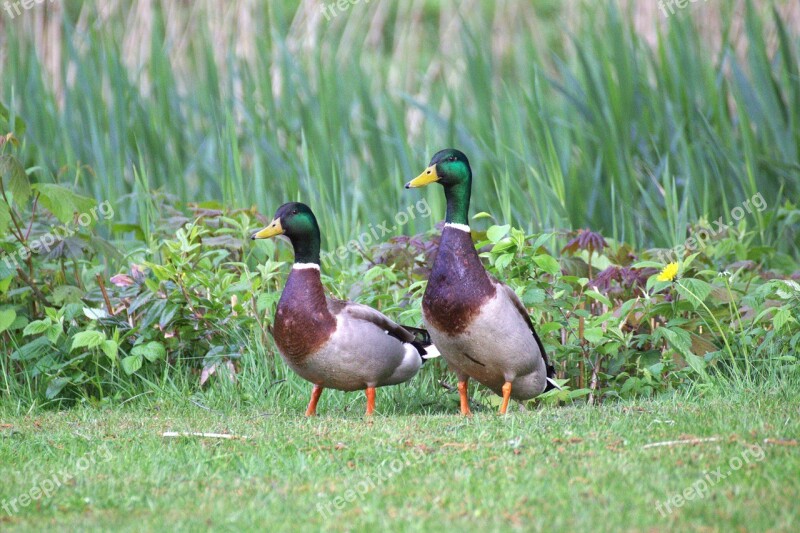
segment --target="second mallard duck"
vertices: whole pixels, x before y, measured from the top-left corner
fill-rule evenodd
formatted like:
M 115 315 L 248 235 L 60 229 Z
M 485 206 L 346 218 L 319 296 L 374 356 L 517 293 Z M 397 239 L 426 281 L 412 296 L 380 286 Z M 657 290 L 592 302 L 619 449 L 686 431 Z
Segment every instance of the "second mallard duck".
M 273 330 L 274 339 L 283 358 L 294 371 L 314 385 L 306 416 L 315 415 L 318 400 L 325 387 L 347 391 L 366 390 L 367 402 L 366 415 L 374 412 L 376 387 L 401 383 L 410 379 L 417 373 L 425 359 L 439 355 L 425 330 L 400 326 L 379 312 L 365 305 L 326 297 L 320 270 L 320 230 L 314 214 L 306 204 L 288 203 L 280 207 L 269 225 L 252 235 L 252 239 L 263 239 L 281 235 L 288 237 L 294 247 L 295 261 L 277 307 Z
M 493 278 L 485 270 L 472 240 L 468 219 L 472 179 L 472 173 L 466 154 L 454 149 L 446 149 L 435 154 L 426 170 L 415 179 L 406 184 L 406 188 L 422 187 L 432 183 L 440 183 L 444 188 L 446 203 L 446 222 L 422 303 L 423 317 L 431 337 L 458 378 L 462 414 L 470 415 L 467 391 L 468 378 L 473 378 L 503 397 L 500 413 L 505 414 L 510 398 L 526 401 L 555 386 L 554 371 L 524 306 L 513 289 Z

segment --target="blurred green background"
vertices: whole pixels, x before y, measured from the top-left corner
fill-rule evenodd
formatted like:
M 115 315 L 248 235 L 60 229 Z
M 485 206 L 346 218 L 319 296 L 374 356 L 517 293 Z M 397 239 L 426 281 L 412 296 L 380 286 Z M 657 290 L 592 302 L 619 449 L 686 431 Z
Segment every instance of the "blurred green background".
M 39 166 L 32 179 L 72 184 L 80 191 L 113 203 L 118 214 L 105 230 L 121 237 L 147 216 L 140 198 L 152 188 L 174 195 L 179 202 L 219 202 L 230 207 L 255 207 L 267 217 L 284 201 L 305 200 L 319 213 L 328 249 L 349 241 L 369 224 L 385 221 L 420 198 L 403 190 L 401 185 L 424 168 L 435 150 L 453 145 L 470 155 L 475 175 L 472 213 L 488 211 L 498 219 L 533 231 L 586 227 L 638 246 L 670 246 L 684 242 L 688 224 L 730 217 L 730 210 L 761 192 L 769 208 L 744 218 L 761 243 L 798 257 L 797 222 L 781 208 L 797 201 L 800 186 L 800 91 L 797 2 L 697 2 L 666 16 L 657 2 L 459 1 L 359 2 L 341 11 L 334 2 L 306 1 L 152 2 L 47 2 L 13 17 L 0 10 L 0 100 L 28 124 L 23 139 L 27 166 Z M 440 189 L 425 190 L 436 216 L 410 222 L 405 233 L 424 230 L 444 215 Z
M 405 0 L 399 1 L 257 0 L 47 0 L 13 15 L 15 0 L 0 0 L 0 231 L 0 287 L 0 504 L 17 500 L 54 472 L 76 472 L 75 461 L 103 442 L 115 458 L 88 471 L 53 495 L 0 515 L 0 530 L 161 530 L 339 530 L 343 531 L 734 530 L 793 531 L 798 509 L 797 399 L 800 381 L 800 242 L 800 1 L 764 0 L 672 0 Z M 258 223 L 249 208 L 268 218 L 289 199 L 310 203 L 323 225 L 324 249 L 330 252 L 366 231 L 427 199 L 434 216 L 418 216 L 398 230 L 418 237 L 378 243 L 323 268 L 330 294 L 377 308 L 402 324 L 421 324 L 421 299 L 444 208 L 440 186 L 407 192 L 402 185 L 425 168 L 433 152 L 450 145 L 466 151 L 475 171 L 472 210 L 495 216 L 474 221 L 477 239 L 489 224 L 516 226 L 495 229 L 486 267 L 520 294 L 565 387 L 504 418 L 495 415 L 500 398 L 472 381 L 473 422 L 460 419 L 454 378 L 442 359 L 430 361 L 410 383 L 380 390 L 376 423 L 363 423 L 363 394 L 325 391 L 319 420 L 300 421 L 311 387 L 279 358 L 270 331 L 292 250 L 271 240 L 254 246 L 247 238 Z M 428 457 L 331 518 L 318 510 L 400 455 L 416 449 Z M 750 205 L 735 228 L 695 254 L 677 254 L 677 278 L 657 281 L 664 264 L 646 249 L 677 246 L 700 227 L 732 222 L 732 210 Z M 766 456 L 713 488 L 708 498 L 664 515 L 659 506 L 758 445 Z M 111 204 L 114 215 L 86 228 L 76 222 L 93 204 L 65 189 Z M 163 431 L 212 431 L 247 436 L 249 440 L 163 439 Z M 26 252 L 58 227 L 77 232 L 46 253 Z M 588 227 L 597 234 L 561 232 Z

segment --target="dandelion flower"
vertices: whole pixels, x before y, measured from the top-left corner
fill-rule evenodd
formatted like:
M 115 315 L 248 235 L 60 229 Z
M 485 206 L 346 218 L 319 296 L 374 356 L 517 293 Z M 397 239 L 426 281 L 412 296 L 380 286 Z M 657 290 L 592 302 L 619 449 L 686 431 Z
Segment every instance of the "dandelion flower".
M 678 273 L 679 267 L 678 263 L 673 262 L 666 265 L 657 278 L 658 281 L 672 281 L 676 278 Z

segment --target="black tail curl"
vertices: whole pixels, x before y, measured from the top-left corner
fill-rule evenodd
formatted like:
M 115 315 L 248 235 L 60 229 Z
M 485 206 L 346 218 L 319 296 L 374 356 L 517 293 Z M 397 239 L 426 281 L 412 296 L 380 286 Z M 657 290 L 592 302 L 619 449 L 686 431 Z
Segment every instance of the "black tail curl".
M 425 356 L 429 354 L 426 349 L 434 344 L 428 331 L 425 329 L 407 326 L 402 327 L 412 334 L 416 339 L 410 343 L 417 349 L 424 364 L 427 359 Z

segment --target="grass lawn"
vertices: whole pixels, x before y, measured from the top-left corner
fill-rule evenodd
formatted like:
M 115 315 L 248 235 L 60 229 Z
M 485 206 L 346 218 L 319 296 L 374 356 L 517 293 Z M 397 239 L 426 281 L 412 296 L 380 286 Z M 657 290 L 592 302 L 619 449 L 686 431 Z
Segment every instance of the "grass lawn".
M 350 410 L 334 402 L 320 404 L 321 417 L 308 420 L 292 407 L 258 406 L 209 411 L 191 403 L 138 400 L 110 409 L 88 407 L 16 417 L 8 406 L 0 409 L 0 503 L 10 508 L 0 514 L 0 529 L 25 531 L 110 529 L 194 531 L 211 526 L 224 530 L 422 530 L 658 530 L 679 529 L 778 531 L 796 530 L 800 474 L 800 410 L 795 387 L 771 385 L 769 390 L 683 395 L 598 406 L 549 407 L 500 417 L 485 409 L 468 420 L 439 408 L 426 414 L 410 414 L 400 405 L 384 401 L 383 412 L 368 421 L 359 416 L 364 398 L 349 394 Z M 204 431 L 248 436 L 245 440 L 161 436 L 165 431 Z M 692 438 L 718 438 L 708 442 L 643 448 L 649 443 Z M 685 491 L 690 500 L 669 507 L 664 502 Z M 65 481 L 60 488 L 52 488 L 54 475 Z M 35 499 L 21 508 L 23 493 Z M 52 491 L 48 498 L 36 491 Z
M 679 0 L 344 2 L 340 0 L 61 1 L 0 0 L 0 531 L 670 531 L 800 531 L 800 233 L 800 12 L 797 0 L 714 2 Z M 467 151 L 472 167 L 470 225 L 487 269 L 519 294 L 567 391 L 500 418 L 495 395 L 475 393 L 472 419 L 458 415 L 457 396 L 439 383 L 453 380 L 442 359 L 428 363 L 410 383 L 378 392 L 377 416 L 364 419 L 365 395 L 325 392 L 316 419 L 302 417 L 311 387 L 282 363 L 270 333 L 293 253 L 290 245 L 249 240 L 284 202 L 297 200 L 312 206 L 322 229 L 323 280 L 331 295 L 374 307 L 401 324 L 422 325 L 421 301 L 448 208 L 440 186 L 409 192 L 403 186 L 446 146 Z M 587 406 L 590 393 L 605 401 Z

